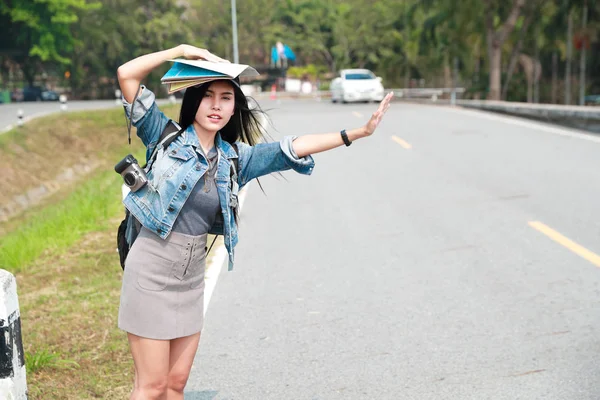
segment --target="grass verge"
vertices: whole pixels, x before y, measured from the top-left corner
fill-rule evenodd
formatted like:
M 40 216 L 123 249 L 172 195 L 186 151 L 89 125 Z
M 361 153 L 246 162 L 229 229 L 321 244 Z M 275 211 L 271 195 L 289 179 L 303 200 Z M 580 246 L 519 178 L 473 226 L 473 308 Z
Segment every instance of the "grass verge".
M 55 253 L 63 251 L 72 245 L 86 233 L 100 229 L 106 220 L 117 215 L 119 210 L 124 209 L 120 203 L 120 177 L 112 171 L 104 171 L 97 176 L 84 182 L 79 186 L 62 202 L 49 205 L 30 217 L 28 223 L 2 237 L 0 247 L 0 265 L 5 269 L 13 273 L 17 273 L 30 264 L 45 252 Z
M 29 176 L 36 176 L 37 171 L 54 169 L 77 162 L 79 158 L 64 150 L 63 132 L 80 133 L 84 138 L 78 138 L 69 145 L 71 150 L 79 149 L 85 157 L 93 157 L 100 163 L 98 168 L 80 180 L 63 187 L 37 207 L 26 211 L 13 220 L 0 224 L 0 267 L 14 274 L 16 278 L 20 306 L 24 349 L 26 353 L 27 379 L 30 400 L 63 399 L 126 399 L 133 383 L 133 368 L 125 333 L 116 328 L 122 274 L 116 250 L 116 229 L 123 216 L 121 197 L 121 179 L 111 168 L 124 154 L 123 114 L 104 111 L 42 118 L 27 129 L 4 137 L 0 147 L 0 159 L 4 162 L 32 149 L 37 155 L 29 158 L 23 166 Z M 139 145 L 131 149 L 140 160 L 143 149 Z M 176 113 L 176 107 L 166 108 L 167 115 Z M 43 151 L 34 146 L 36 142 L 45 144 Z M 27 190 L 27 183 L 19 187 Z M 47 157 L 39 156 L 46 151 Z M 47 130 L 54 124 L 54 130 Z
M 17 280 L 30 399 L 125 399 L 131 387 L 132 369 L 128 351 L 126 335 L 117 328 L 116 323 L 122 274 L 116 251 L 115 230 L 124 213 L 120 199 L 120 177 L 112 171 L 102 171 L 74 191 L 64 202 L 50 205 L 39 211 L 39 215 L 32 215 L 30 223 L 2 237 L 0 259 L 11 264 Z

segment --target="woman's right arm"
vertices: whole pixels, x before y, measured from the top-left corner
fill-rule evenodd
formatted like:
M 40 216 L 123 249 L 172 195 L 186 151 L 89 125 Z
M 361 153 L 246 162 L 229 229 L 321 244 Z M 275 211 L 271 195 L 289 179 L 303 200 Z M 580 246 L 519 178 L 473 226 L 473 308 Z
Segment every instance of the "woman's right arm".
M 147 148 L 147 157 L 150 155 L 169 119 L 159 110 L 155 102 L 155 96 L 149 89 L 143 89 L 141 82 L 152 70 L 166 61 L 183 56 L 188 59 L 202 59 L 215 62 L 229 62 L 212 54 L 207 50 L 183 44 L 170 49 L 141 56 L 119 66 L 117 73 L 124 101 L 125 113 L 137 129 L 136 133 Z M 141 90 L 135 104 L 135 113 L 134 110 L 133 100 L 137 90 Z
M 188 59 L 201 59 L 216 62 L 229 62 L 214 55 L 207 50 L 188 45 L 183 44 L 173 48 L 141 56 L 129 61 L 118 68 L 117 73 L 119 83 L 123 96 L 127 102 L 132 103 L 136 93 L 139 90 L 141 81 L 154 69 L 166 61 L 181 57 Z

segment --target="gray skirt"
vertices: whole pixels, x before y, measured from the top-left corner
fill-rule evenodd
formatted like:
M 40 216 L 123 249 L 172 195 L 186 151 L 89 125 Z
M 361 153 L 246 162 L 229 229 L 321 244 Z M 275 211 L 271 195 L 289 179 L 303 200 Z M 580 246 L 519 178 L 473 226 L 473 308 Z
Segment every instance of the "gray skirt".
M 125 331 L 144 338 L 167 340 L 188 336 L 200 332 L 203 326 L 206 249 L 207 235 L 193 236 L 172 232 L 165 240 L 143 227 L 140 232 L 127 256 L 123 278 L 118 319 L 118 327 Z

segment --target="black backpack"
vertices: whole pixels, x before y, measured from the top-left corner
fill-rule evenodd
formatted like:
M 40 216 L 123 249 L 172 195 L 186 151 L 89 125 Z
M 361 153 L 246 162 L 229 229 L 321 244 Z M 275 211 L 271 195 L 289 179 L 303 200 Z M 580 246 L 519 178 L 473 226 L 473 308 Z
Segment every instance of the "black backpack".
M 126 258 L 130 249 L 134 242 L 141 228 L 141 224 L 130 214 L 129 210 L 125 209 L 125 217 L 120 224 L 117 231 L 117 247 L 121 266 L 124 271 Z M 160 147 L 166 150 L 170 144 L 178 138 L 182 134 L 183 130 L 173 121 L 170 119 L 161 134 L 158 142 L 147 163 L 143 168 L 147 166 L 151 169 Z M 238 158 L 232 159 L 235 170 L 232 167 L 230 174 L 230 179 L 235 179 L 235 174 L 239 174 L 239 162 Z M 127 240 L 126 233 L 130 224 L 134 225 L 130 228 L 135 231 L 130 244 Z M 209 248 L 205 249 L 208 253 L 212 249 L 217 237 L 216 235 Z M 233 149 L 238 153 L 237 145 L 232 144 Z M 237 213 L 236 209 L 233 213 Z

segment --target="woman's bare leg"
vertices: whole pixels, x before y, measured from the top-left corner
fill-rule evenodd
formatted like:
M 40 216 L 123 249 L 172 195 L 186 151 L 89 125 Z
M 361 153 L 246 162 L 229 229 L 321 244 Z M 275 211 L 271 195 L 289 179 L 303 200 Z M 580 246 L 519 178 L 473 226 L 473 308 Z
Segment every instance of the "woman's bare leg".
M 200 336 L 200 332 L 193 335 L 177 339 L 171 340 L 169 366 L 167 400 L 183 400 L 183 392 L 189 376 L 193 362 L 199 344 Z
M 128 333 L 128 338 L 135 368 L 135 380 L 134 389 L 129 400 L 166 400 L 167 394 L 169 367 L 170 341 L 166 340 L 156 340 L 141 337 Z

